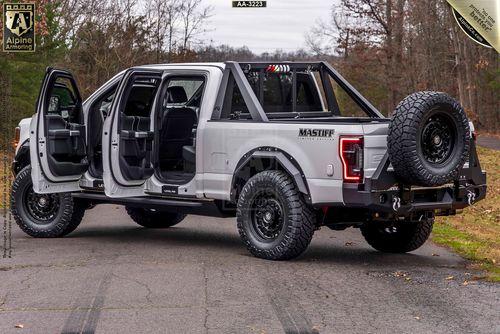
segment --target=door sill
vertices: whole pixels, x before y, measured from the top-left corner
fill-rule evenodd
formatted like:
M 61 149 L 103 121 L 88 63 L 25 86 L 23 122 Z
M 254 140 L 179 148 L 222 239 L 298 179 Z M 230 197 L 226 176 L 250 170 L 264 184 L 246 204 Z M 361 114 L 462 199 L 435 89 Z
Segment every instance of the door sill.
M 164 184 L 168 185 L 177 186 L 184 185 L 188 183 L 195 177 L 195 173 L 186 172 L 180 171 L 164 171 L 158 173 L 158 179 Z

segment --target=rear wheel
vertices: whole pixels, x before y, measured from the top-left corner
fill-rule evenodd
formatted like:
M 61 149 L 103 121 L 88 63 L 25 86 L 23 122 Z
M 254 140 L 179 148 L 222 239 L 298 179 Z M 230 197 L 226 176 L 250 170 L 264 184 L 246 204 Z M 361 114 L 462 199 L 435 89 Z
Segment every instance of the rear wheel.
M 166 228 L 171 227 L 181 222 L 186 216 L 185 214 L 164 211 L 134 207 L 130 207 L 126 206 L 126 210 L 129 216 L 138 224 L 144 227 L 149 228 Z
M 315 228 L 315 215 L 304 200 L 291 178 L 286 174 L 280 171 L 264 171 L 250 178 L 243 188 L 238 200 L 237 215 L 237 225 L 240 236 L 251 253 L 257 257 L 274 260 L 286 260 L 296 257 L 306 250 L 312 238 Z
M 408 221 L 384 222 L 370 222 L 361 227 L 362 234 L 367 242 L 378 251 L 392 253 L 406 253 L 417 249 L 423 245 L 429 237 L 432 230 L 434 219 L 430 218 L 431 219 L 424 219 L 421 221 Z
M 73 198 L 70 193 L 40 194 L 35 193 L 33 189 L 31 177 L 31 166 L 26 166 L 17 174 L 12 186 L 11 199 L 11 212 L 16 222 L 23 231 L 29 235 L 35 237 L 61 237 L 75 230 L 82 220 L 86 207 L 85 203 Z

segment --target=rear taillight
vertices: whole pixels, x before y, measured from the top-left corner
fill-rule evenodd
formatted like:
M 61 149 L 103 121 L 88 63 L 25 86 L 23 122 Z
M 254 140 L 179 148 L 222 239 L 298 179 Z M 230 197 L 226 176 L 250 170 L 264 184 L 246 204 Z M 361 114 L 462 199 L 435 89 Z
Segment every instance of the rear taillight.
M 344 182 L 358 183 L 362 182 L 363 176 L 363 137 L 355 136 L 340 136 L 340 157 L 342 161 L 343 169 L 343 178 Z

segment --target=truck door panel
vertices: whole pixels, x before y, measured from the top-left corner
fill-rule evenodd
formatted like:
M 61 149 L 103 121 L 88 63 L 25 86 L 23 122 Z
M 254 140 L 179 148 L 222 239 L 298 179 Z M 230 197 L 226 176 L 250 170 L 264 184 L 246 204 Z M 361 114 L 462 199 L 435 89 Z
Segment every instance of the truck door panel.
M 37 102 L 37 112 L 32 121 L 30 133 L 30 152 L 32 164 L 32 176 L 35 192 L 59 192 L 80 190 L 78 181 L 88 168 L 86 137 L 86 130 L 83 119 L 82 102 L 76 83 L 72 75 L 66 71 L 48 68 L 42 86 Z
M 107 118 L 104 125 L 103 140 L 104 168 L 104 184 L 108 186 L 110 190 L 105 193 L 111 197 L 119 197 L 140 196 L 144 194 L 143 187 L 144 181 L 153 175 L 154 170 L 151 161 L 154 133 L 151 129 L 150 115 L 162 73 L 158 71 L 139 69 L 132 69 L 127 71 L 119 85 L 116 98 L 111 108 L 111 117 Z

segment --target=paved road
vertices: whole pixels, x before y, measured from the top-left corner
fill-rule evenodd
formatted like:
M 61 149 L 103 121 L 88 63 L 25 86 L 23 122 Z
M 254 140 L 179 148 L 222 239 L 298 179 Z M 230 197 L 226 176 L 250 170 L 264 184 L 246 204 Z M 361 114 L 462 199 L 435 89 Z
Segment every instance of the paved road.
M 309 250 L 297 260 L 286 262 L 270 262 L 251 257 L 240 243 L 233 219 L 218 219 L 190 216 L 178 226 L 167 230 L 149 230 L 137 227 L 119 206 L 105 205 L 88 211 L 82 225 L 70 236 L 60 239 L 33 239 L 24 235 L 16 226 L 13 230 L 13 258 L 0 260 L 0 333 L 269 333 L 500 333 L 500 285 L 482 282 L 463 285 L 464 280 L 470 281 L 474 273 L 467 270 L 465 261 L 444 249 L 428 243 L 412 255 L 388 255 L 372 251 L 361 238 L 357 230 L 335 232 L 324 228 L 317 232 Z M 23 329 L 14 328 L 16 324 L 23 324 Z
M 480 136 L 482 135 L 478 136 L 477 141 L 478 145 L 488 148 L 496 150 L 500 150 L 500 139 L 496 137 Z

